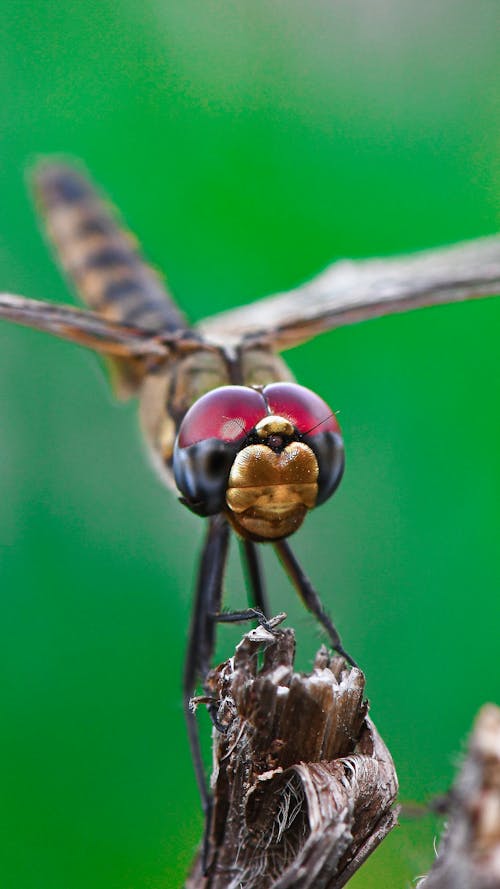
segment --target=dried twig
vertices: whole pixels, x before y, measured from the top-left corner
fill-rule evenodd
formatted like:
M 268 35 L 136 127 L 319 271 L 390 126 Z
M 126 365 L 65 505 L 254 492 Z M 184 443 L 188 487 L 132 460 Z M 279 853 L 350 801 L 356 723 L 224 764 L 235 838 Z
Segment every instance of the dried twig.
M 219 720 L 228 727 L 225 735 L 214 730 L 214 814 L 210 835 L 208 876 L 202 876 L 200 858 L 196 863 L 186 889 L 314 889 L 340 889 L 395 824 L 396 812 L 391 808 L 397 793 L 397 779 L 391 756 L 367 714 L 363 675 L 359 669 L 348 670 L 342 657 L 330 658 L 325 648 L 319 650 L 311 675 L 298 674 L 292 670 L 295 646 L 293 630 L 276 631 L 274 636 L 260 628 L 245 635 L 232 658 L 211 673 L 210 681 L 214 696 L 220 700 Z M 262 665 L 258 670 L 258 650 L 267 642 Z

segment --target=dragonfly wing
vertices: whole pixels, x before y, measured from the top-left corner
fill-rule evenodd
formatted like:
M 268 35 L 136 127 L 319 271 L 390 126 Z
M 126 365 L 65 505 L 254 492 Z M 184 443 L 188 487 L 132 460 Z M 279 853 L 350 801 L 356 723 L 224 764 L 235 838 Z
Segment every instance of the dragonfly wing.
M 159 274 L 144 261 L 132 235 L 124 229 L 111 205 L 100 195 L 85 174 L 69 165 L 48 159 L 41 162 L 32 170 L 31 181 L 37 209 L 57 258 L 83 302 L 107 321 L 146 331 L 149 335 L 168 334 L 187 329 L 187 322 L 172 300 Z M 113 384 L 119 395 L 131 394 L 136 390 L 142 379 L 141 367 L 123 357 L 111 359 Z
M 371 318 L 435 304 L 492 295 L 500 292 L 500 237 L 496 235 L 444 248 L 395 258 L 337 262 L 309 282 L 291 291 L 265 298 L 247 306 L 208 318 L 198 325 L 201 332 L 213 341 L 237 342 L 243 338 L 256 338 L 280 351 L 299 344 L 324 331 Z
M 69 306 L 26 298 L 8 294 L 0 294 L 0 319 L 4 319 L 40 330 L 89 348 L 110 357 L 145 363 L 164 360 L 168 357 L 169 351 L 168 342 L 145 332 L 107 319 L 96 313 Z

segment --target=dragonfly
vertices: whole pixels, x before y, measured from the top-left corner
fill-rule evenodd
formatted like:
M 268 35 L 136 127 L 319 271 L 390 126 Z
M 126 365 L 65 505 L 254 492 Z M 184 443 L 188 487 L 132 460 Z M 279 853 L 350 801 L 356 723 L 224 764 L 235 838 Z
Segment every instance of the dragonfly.
M 58 260 L 87 309 L 0 293 L 0 317 L 74 342 L 105 356 L 114 393 L 120 398 L 138 397 L 140 422 L 154 464 L 163 482 L 175 492 L 182 504 L 207 521 L 207 529 L 199 567 L 183 677 L 183 694 L 188 737 L 203 807 L 208 819 L 211 804 L 191 697 L 210 671 L 218 622 L 255 619 L 273 632 L 259 552 L 260 543 L 271 543 L 304 604 L 321 623 L 333 648 L 354 666 L 321 599 L 290 548 L 288 538 L 299 528 L 309 511 L 325 502 L 339 485 L 345 464 L 342 434 L 334 411 L 316 394 L 296 383 L 279 353 L 325 331 L 365 319 L 427 305 L 495 294 L 500 290 L 500 237 L 494 236 L 440 250 L 387 260 L 341 261 L 301 287 L 190 325 L 158 273 L 144 261 L 137 243 L 103 195 L 80 167 L 47 158 L 32 171 L 31 182 L 36 206 Z M 238 536 L 248 583 L 249 607 L 235 612 L 222 611 L 223 582 L 231 530 Z M 216 710 L 213 704 L 211 714 L 217 728 Z

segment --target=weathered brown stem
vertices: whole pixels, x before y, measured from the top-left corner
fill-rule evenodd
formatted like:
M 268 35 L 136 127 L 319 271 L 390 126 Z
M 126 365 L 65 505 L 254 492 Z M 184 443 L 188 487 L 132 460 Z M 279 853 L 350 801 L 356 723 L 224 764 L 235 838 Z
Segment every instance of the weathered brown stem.
M 233 658 L 214 670 L 209 678 L 214 697 L 220 700 L 218 720 L 228 728 L 224 735 L 214 729 L 214 810 L 209 839 L 208 871 L 204 877 L 198 857 L 185 889 L 304 889 L 340 889 L 396 823 L 395 801 L 398 785 L 392 758 L 367 714 L 368 706 L 364 696 L 365 679 L 360 669 L 348 669 L 342 657 L 331 658 L 324 647 L 318 652 L 311 675 L 293 672 L 295 643 L 293 630 L 277 630 L 274 635 L 260 627 L 244 636 Z M 257 665 L 262 645 L 266 644 L 261 667 Z
M 428 876 L 419 882 L 419 889 L 499 889 L 500 885 L 500 708 L 490 704 L 484 706 L 478 715 L 469 744 L 469 749 L 450 795 L 449 820 L 433 867 Z

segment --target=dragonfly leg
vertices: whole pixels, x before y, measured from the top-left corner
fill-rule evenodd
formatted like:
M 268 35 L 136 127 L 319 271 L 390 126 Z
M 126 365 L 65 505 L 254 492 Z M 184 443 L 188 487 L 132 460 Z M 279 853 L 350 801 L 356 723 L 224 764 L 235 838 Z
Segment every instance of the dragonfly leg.
M 251 607 L 238 611 L 220 612 L 213 614 L 213 619 L 218 623 L 236 623 L 251 620 L 256 620 L 259 625 L 274 635 L 273 626 L 268 620 L 266 616 L 260 609 Z
M 205 829 L 202 852 L 204 866 L 208 859 L 208 840 L 211 822 L 212 808 L 212 799 L 208 789 L 203 764 L 200 741 L 195 714 L 190 703 L 199 679 L 203 683 L 208 672 L 215 644 L 216 625 L 213 615 L 219 611 L 221 604 L 224 570 L 227 559 L 229 539 L 229 527 L 225 519 L 219 515 L 210 519 L 208 532 L 204 544 L 198 577 L 195 601 L 191 625 L 183 679 L 184 707 L 188 738 L 197 782 L 205 816 Z
M 245 572 L 249 594 L 249 604 L 252 605 L 267 617 L 269 618 L 271 614 L 262 571 L 260 555 L 256 544 L 252 541 L 245 539 L 240 542 L 241 550 L 240 550 Z
M 328 633 L 333 648 L 346 659 L 349 664 L 356 667 L 356 663 L 343 647 L 339 634 L 327 613 L 317 593 L 292 552 L 286 540 L 275 541 L 274 546 L 283 565 L 292 582 L 296 588 L 306 608 L 312 612 Z

